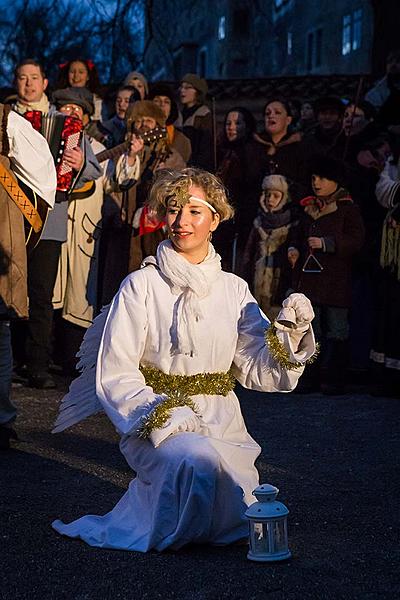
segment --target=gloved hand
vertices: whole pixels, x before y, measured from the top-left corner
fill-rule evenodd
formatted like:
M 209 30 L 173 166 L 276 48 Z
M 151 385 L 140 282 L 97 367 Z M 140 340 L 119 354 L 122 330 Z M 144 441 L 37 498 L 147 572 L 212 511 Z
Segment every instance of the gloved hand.
M 183 407 L 178 407 L 171 410 L 171 417 L 163 427 L 152 431 L 149 437 L 154 447 L 157 448 L 168 436 L 181 432 L 196 432 L 201 430 L 201 423 L 199 418 L 193 410 L 188 406 L 181 406 Z
M 277 318 L 274 323 L 277 331 L 277 336 L 280 341 L 288 351 L 291 362 L 303 362 L 313 355 L 316 347 L 311 322 L 315 315 L 310 301 L 304 294 L 298 293 L 293 293 L 283 301 L 281 310 Z
M 282 304 L 282 308 L 278 315 L 275 324 L 278 330 L 287 331 L 293 330 L 304 333 L 308 330 L 311 322 L 315 315 L 310 301 L 304 294 L 298 293 L 292 293 L 289 297 L 284 300 Z

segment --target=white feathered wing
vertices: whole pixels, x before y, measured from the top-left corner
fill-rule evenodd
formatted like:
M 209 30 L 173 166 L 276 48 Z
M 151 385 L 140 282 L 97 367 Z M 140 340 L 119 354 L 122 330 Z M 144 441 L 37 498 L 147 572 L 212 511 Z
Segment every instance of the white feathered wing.
M 79 360 L 77 367 L 81 372 L 80 376 L 75 379 L 70 385 L 69 392 L 65 395 L 60 404 L 59 411 L 52 433 L 58 433 L 92 415 L 102 411 L 103 409 L 96 395 L 96 368 L 98 353 L 103 331 L 110 307 L 110 305 L 106 305 L 95 319 L 86 332 L 77 356 Z

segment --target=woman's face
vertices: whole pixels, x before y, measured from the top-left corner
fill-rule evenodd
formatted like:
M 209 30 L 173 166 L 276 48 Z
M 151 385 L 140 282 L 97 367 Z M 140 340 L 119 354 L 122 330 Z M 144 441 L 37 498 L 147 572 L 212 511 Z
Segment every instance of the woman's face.
M 169 97 L 167 96 L 160 96 L 158 95 L 154 97 L 153 101 L 162 111 L 167 120 L 169 116 L 171 111 L 171 101 Z
M 127 109 L 129 105 L 129 101 L 132 94 L 131 90 L 120 90 L 117 95 L 115 105 L 115 109 L 116 113 L 119 118 L 124 119 Z
M 195 105 L 197 101 L 197 92 L 195 88 L 190 84 L 186 82 L 182 82 L 179 89 L 179 94 L 181 103 L 186 106 L 191 107 Z
M 283 193 L 278 190 L 267 189 L 263 191 L 260 199 L 260 203 L 263 209 L 267 212 L 272 212 L 277 209 L 281 202 L 283 197 Z
M 214 231 L 217 227 L 220 219 L 218 214 L 212 212 L 207 206 L 193 198 L 182 207 L 177 206 L 173 199 L 168 204 L 166 214 L 166 220 L 169 236 L 174 247 L 174 249 L 190 262 L 196 264 L 202 262 L 207 255 L 210 233 Z M 206 195 L 203 189 L 197 186 L 192 186 L 189 190 L 189 196 L 197 197 L 207 201 Z
M 246 132 L 246 124 L 243 115 L 237 111 L 233 111 L 228 113 L 225 125 L 225 130 L 226 136 L 229 142 L 232 142 L 241 139 L 245 136 Z
M 144 84 L 141 80 L 136 77 L 129 81 L 129 84 L 137 89 L 140 95 L 141 100 L 145 99 L 146 92 Z
M 265 128 L 268 133 L 272 136 L 277 136 L 281 135 L 283 137 L 287 132 L 288 127 L 292 120 L 292 117 L 288 115 L 286 110 L 284 106 L 281 102 L 277 101 L 273 101 L 267 105 L 265 112 Z
M 89 80 L 89 75 L 88 70 L 86 66 L 83 62 L 79 61 L 75 61 L 70 64 L 68 75 L 68 82 L 71 87 L 86 87 Z
M 314 114 L 314 110 L 311 104 L 307 102 L 306 102 L 302 104 L 301 109 L 301 119 L 302 119 L 306 121 L 314 119 L 315 115 Z
M 334 181 L 318 175 L 312 175 L 312 187 L 314 192 L 316 196 L 324 197 L 329 196 L 335 192 L 338 188 L 338 184 Z
M 366 120 L 364 111 L 359 107 L 353 104 L 349 104 L 346 108 L 344 115 L 343 122 L 343 129 L 346 136 L 354 135 L 360 132 L 369 122 Z

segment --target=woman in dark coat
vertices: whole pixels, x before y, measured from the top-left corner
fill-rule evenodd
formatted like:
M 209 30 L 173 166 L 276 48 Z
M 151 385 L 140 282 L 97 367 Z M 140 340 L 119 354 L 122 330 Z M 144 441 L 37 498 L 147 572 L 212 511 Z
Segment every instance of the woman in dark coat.
M 217 176 L 221 179 L 228 190 L 230 200 L 235 209 L 235 216 L 234 223 L 219 228 L 214 244 L 223 257 L 224 268 L 238 272 L 241 254 L 245 245 L 258 209 L 259 192 L 261 188 L 261 184 L 267 168 L 267 160 L 265 154 L 261 152 L 259 144 L 254 140 L 255 120 L 252 114 L 246 109 L 242 107 L 233 107 L 225 116 L 224 125 L 217 150 Z
M 268 101 L 264 108 L 264 122 L 265 128 L 263 132 L 254 137 L 260 143 L 259 150 L 263 153 L 267 169 L 265 175 L 277 174 L 282 175 L 289 181 L 289 193 L 292 201 L 297 202 L 306 195 L 309 189 L 309 183 L 306 175 L 305 150 L 300 132 L 291 133 L 290 128 L 293 119 L 290 104 L 282 98 L 276 98 Z

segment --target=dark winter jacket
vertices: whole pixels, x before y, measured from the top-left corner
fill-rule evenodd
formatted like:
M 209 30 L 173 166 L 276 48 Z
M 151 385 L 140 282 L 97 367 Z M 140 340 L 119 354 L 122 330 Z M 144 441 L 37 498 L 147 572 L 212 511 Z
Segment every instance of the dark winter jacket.
M 279 174 L 284 176 L 289 181 L 289 193 L 293 202 L 297 202 L 307 194 L 309 188 L 308 177 L 306 166 L 306 155 L 301 133 L 288 134 L 275 145 L 266 131 L 254 137 L 260 144 L 260 153 L 263 153 L 266 161 L 266 170 L 265 175 Z
M 174 125 L 182 131 L 185 136 L 190 139 L 192 153 L 189 165 L 202 168 L 206 170 L 214 170 L 213 157 L 212 119 L 211 111 L 206 105 L 197 105 L 188 109 L 183 109 Z
M 300 253 L 293 275 L 293 288 L 305 294 L 313 304 L 340 307 L 350 307 L 351 300 L 352 263 L 356 254 L 362 247 L 364 239 L 364 227 L 359 208 L 350 201 L 343 201 L 332 205 L 331 212 L 314 219 L 305 213 L 298 227 L 293 230 L 289 245 L 298 249 Z M 323 268 L 321 272 L 304 272 L 302 269 L 310 253 L 308 245 L 308 237 L 323 237 L 323 249 L 314 250 L 314 255 Z

